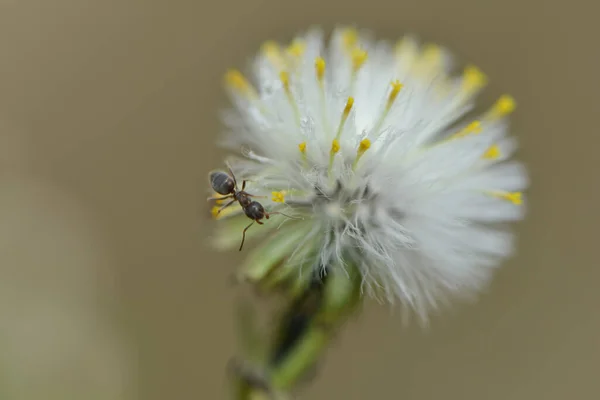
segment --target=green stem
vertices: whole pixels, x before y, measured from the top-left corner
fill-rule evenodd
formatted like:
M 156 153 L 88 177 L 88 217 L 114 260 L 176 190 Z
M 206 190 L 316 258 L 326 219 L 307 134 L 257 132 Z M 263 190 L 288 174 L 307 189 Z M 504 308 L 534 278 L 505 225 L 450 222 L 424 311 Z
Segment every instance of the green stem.
M 279 321 L 277 334 L 270 347 L 270 354 L 261 357 L 265 374 L 259 382 L 248 379 L 241 379 L 235 399 L 240 400 L 268 400 L 284 398 L 274 393 L 291 391 L 324 354 L 335 333 L 358 308 L 360 293 L 360 275 L 356 269 L 344 272 L 339 267 L 334 271 L 330 271 L 326 277 L 309 283 L 302 293 L 293 298 Z M 245 330 L 244 335 L 251 334 L 250 330 Z M 265 386 L 270 393 L 265 393 Z
M 330 339 L 330 334 L 322 327 L 316 326 L 308 330 L 304 337 L 297 346 L 293 354 L 285 362 L 280 365 L 271 373 L 270 380 L 272 386 L 277 389 L 284 391 L 291 390 L 300 378 L 312 367 L 319 357 L 324 351 Z

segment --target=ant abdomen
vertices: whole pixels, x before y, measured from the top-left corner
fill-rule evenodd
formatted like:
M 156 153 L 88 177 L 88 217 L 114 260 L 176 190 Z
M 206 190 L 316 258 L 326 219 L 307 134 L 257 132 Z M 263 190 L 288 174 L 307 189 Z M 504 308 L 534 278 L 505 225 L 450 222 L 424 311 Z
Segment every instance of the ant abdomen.
M 225 195 L 233 193 L 235 189 L 235 182 L 233 178 L 225 172 L 219 171 L 215 171 L 210 173 L 209 179 L 213 190 L 221 195 Z

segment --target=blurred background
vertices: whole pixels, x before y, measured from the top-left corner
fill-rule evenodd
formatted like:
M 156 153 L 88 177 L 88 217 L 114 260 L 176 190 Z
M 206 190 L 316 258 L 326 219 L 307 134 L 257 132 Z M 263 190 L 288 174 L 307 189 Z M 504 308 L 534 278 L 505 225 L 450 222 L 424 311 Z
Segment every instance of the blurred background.
M 600 397 L 600 289 L 600 268 L 596 251 L 600 200 L 598 156 L 599 55 L 595 39 L 600 32 L 593 3 L 584 1 L 371 0 L 233 1 L 0 0 L 0 399 L 89 399 L 93 400 L 220 399 L 225 396 L 225 366 L 234 353 L 233 312 L 235 289 L 228 280 L 240 258 L 238 254 L 220 255 L 211 251 L 203 240 L 211 226 L 205 215 L 206 171 L 221 164 L 213 143 L 218 131 L 217 111 L 226 104 L 220 78 L 228 66 L 242 67 L 264 39 L 289 40 L 294 33 L 316 23 L 330 29 L 337 23 L 354 23 L 392 40 L 409 31 L 454 49 L 458 55 L 480 66 L 492 78 L 483 100 L 490 101 L 507 91 L 520 103 L 512 125 L 532 174 L 528 220 L 519 225 L 519 254 L 500 270 L 490 289 L 473 305 L 460 305 L 433 320 L 429 330 L 404 325 L 391 309 L 374 303 L 337 340 L 321 367 L 319 376 L 303 393 L 306 399 L 591 399 Z

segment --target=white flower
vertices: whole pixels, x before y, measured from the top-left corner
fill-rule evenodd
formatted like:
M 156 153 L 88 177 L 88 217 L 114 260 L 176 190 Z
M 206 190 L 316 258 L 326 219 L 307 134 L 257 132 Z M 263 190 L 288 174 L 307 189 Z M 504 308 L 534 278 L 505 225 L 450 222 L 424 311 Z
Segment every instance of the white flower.
M 248 193 L 269 198 L 256 198 L 269 212 L 279 211 L 299 219 L 278 215 L 249 228 L 247 237 L 261 237 L 262 245 L 251 258 L 267 267 L 278 264 L 304 271 L 317 268 L 342 269 L 351 263 L 360 269 L 365 289 L 390 301 L 399 299 L 423 317 L 450 294 L 469 295 L 481 290 L 501 261 L 513 253 L 512 236 L 504 224 L 524 217 L 522 192 L 528 185 L 526 171 L 520 163 L 509 160 L 517 146 L 508 133 L 507 116 L 516 106 L 511 96 L 503 96 L 484 114 L 468 117 L 476 96 L 485 85 L 486 77 L 474 66 L 467 66 L 461 76 L 451 76 L 451 59 L 446 50 L 434 45 L 421 46 L 411 37 L 404 38 L 394 46 L 349 28 L 335 30 L 328 48 L 317 29 L 297 38 L 285 49 L 270 41 L 264 45 L 254 64 L 252 84 L 238 71 L 227 72 L 226 83 L 234 105 L 223 118 L 227 129 L 223 146 L 239 155 L 228 160 L 239 184 L 246 178 Z M 223 247 L 238 246 L 243 228 L 251 222 L 237 203 L 218 214 L 223 223 L 217 244 Z

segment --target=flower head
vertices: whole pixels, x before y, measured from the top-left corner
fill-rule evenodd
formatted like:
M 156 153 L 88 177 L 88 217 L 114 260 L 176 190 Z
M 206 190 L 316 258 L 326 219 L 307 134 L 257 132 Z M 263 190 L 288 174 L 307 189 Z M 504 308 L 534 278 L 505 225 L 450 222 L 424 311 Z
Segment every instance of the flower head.
M 512 235 L 503 224 L 524 217 L 523 191 L 528 185 L 526 172 L 521 164 L 510 159 L 517 145 L 508 134 L 507 117 L 516 106 L 511 96 L 502 96 L 486 113 L 467 117 L 487 79 L 479 69 L 468 65 L 458 77 L 450 74 L 451 58 L 447 51 L 435 45 L 421 46 L 410 36 L 393 45 L 348 28 L 335 30 L 327 47 L 320 32 L 313 29 L 284 47 L 272 42 L 266 43 L 255 60 L 252 80 L 235 71 L 226 73 L 225 84 L 235 106 L 223 115 L 227 129 L 222 145 L 238 155 L 227 160 L 238 181 L 248 180 L 246 189 L 270 212 L 282 212 L 260 226 L 249 227 L 246 238 L 263 238 L 248 262 L 260 263 L 264 269 L 283 265 L 287 271 L 342 270 L 351 265 L 359 270 L 367 292 L 391 301 L 398 299 L 425 317 L 430 309 L 450 294 L 470 294 L 481 289 L 500 262 L 512 253 Z M 251 222 L 237 203 L 217 214 L 222 223 L 216 243 L 223 248 L 238 245 L 243 228 Z

